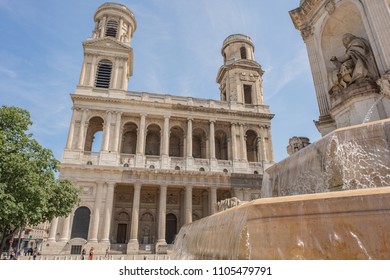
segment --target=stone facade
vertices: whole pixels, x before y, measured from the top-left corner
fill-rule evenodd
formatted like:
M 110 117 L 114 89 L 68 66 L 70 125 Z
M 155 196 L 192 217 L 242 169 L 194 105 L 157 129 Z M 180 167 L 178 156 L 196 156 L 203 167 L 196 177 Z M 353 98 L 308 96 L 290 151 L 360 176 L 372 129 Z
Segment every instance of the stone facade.
M 271 114 L 268 106 L 263 104 L 262 80 L 263 72 L 260 65 L 254 60 L 254 47 L 250 38 L 240 34 L 230 36 L 223 42 L 222 51 L 224 62 L 217 75 L 217 81 L 220 85 L 221 100 L 211 100 L 152 93 L 127 91 L 129 79 L 132 74 L 133 52 L 130 45 L 136 22 L 133 13 L 125 6 L 113 3 L 106 3 L 99 7 L 94 17 L 95 25 L 93 36 L 84 42 L 84 61 L 77 90 L 71 96 L 73 104 L 69 133 L 60 168 L 60 178 L 71 180 L 81 191 L 81 202 L 68 217 L 54 219 L 51 224 L 48 241 L 43 249 L 45 254 L 63 254 L 76 253 L 83 247 L 94 247 L 97 254 L 102 253 L 109 247 L 112 252 L 136 254 L 142 251 L 154 251 L 162 254 L 173 241 L 181 226 L 216 212 L 217 202 L 233 197 L 246 201 L 260 197 L 263 171 L 274 163 L 271 132 Z
M 390 23 L 390 5 L 388 0 L 303 0 L 297 9 L 290 11 L 290 15 L 296 28 L 301 31 L 303 39 L 306 44 L 313 77 L 320 115 L 316 125 L 321 134 L 325 135 L 337 128 L 360 124 L 366 121 L 385 119 L 390 117 L 390 99 L 388 95 L 380 95 L 384 92 L 381 85 L 388 84 L 389 80 L 386 74 L 390 69 L 390 31 L 388 27 Z M 346 40 L 348 34 L 352 34 L 355 39 Z

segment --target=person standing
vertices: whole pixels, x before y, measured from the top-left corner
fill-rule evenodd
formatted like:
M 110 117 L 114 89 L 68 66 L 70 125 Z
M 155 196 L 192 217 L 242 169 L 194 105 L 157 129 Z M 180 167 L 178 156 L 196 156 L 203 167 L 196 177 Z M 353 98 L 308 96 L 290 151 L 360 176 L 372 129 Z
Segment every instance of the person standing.
M 85 258 L 86 252 L 85 248 L 83 248 L 81 254 L 81 260 L 84 260 Z
M 93 260 L 94 250 L 94 249 L 92 246 L 89 252 L 89 260 Z

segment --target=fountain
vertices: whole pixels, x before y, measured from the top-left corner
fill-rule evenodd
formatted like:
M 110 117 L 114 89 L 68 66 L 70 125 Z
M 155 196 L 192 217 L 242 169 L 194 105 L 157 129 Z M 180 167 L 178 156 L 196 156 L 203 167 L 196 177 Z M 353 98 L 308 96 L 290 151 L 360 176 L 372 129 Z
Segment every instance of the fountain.
M 174 258 L 181 259 L 390 259 L 390 180 L 390 119 L 350 127 L 338 129 L 266 170 L 263 180 L 262 198 L 237 206 L 184 226 L 180 231 L 175 242 Z

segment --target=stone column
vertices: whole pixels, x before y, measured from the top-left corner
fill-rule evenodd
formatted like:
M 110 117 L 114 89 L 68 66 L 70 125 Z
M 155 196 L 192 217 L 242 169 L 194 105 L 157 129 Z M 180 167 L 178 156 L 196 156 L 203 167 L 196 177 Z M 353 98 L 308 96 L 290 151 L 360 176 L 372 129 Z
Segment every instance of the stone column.
M 187 157 L 192 157 L 192 120 L 193 119 L 189 118 L 187 124 L 187 135 L 186 139 L 187 143 Z
M 300 31 L 301 32 L 303 39 L 306 44 L 307 50 L 312 72 L 315 89 L 317 97 L 318 107 L 319 105 L 320 116 L 325 116 L 329 114 L 329 109 L 330 109 L 328 97 L 327 98 L 328 93 L 327 84 L 322 79 L 322 77 L 326 77 L 328 74 L 323 75 L 320 64 L 318 53 L 321 53 L 317 49 L 313 32 L 314 28 L 310 26 Z
M 261 138 L 259 142 L 260 147 L 261 157 L 258 159 L 262 160 L 260 161 L 267 160 L 267 155 L 265 145 L 265 139 L 264 139 L 266 136 L 265 131 L 264 133 L 265 128 L 264 126 L 260 126 L 260 136 Z
M 56 240 L 56 236 L 58 224 L 58 217 L 54 217 L 56 218 L 53 218 L 51 222 L 49 235 L 48 240 L 50 242 L 55 242 Z
M 241 122 L 240 125 L 240 137 L 241 155 L 241 159 L 246 160 L 247 160 L 247 153 L 245 137 L 244 130 L 244 126 Z
M 166 209 L 167 189 L 167 185 L 161 185 L 160 188 L 159 208 L 158 227 L 158 238 L 156 246 L 157 250 L 160 245 L 166 245 L 165 235 L 166 233 Z
M 89 81 L 89 86 L 94 87 L 95 83 L 95 78 L 97 65 L 96 64 L 97 57 L 95 56 L 93 56 L 91 66 Z
M 70 225 L 70 221 L 71 217 L 70 215 L 64 219 L 63 224 L 62 230 L 59 241 L 66 242 L 69 240 Z M 73 213 L 72 211 L 72 213 L 71 216 Z
M 121 118 L 122 112 L 117 112 L 116 114 L 116 118 L 115 133 L 114 144 L 113 151 L 116 152 L 120 152 L 119 142 L 120 138 L 121 124 Z
M 113 203 L 114 193 L 115 183 L 111 182 L 107 185 L 106 199 L 104 213 L 104 223 L 102 237 L 101 242 L 105 242 L 109 243 L 110 241 L 110 229 L 112 217 L 112 213 Z
M 131 224 L 130 239 L 128 245 L 128 253 L 131 252 L 135 253 L 138 252 L 139 247 L 138 238 L 139 218 L 140 200 L 141 187 L 141 183 L 140 181 L 136 181 L 134 185 L 133 203 Z
M 106 26 L 106 22 L 107 18 L 106 15 L 104 18 L 103 16 L 101 28 L 100 33 L 101 31 L 100 35 L 100 38 L 103 38 L 105 33 Z
M 146 118 L 147 114 L 141 113 L 140 116 L 141 116 L 140 123 L 140 127 L 138 128 L 139 132 L 138 131 L 137 146 L 137 154 L 143 155 L 144 153 L 145 132 Z
M 185 189 L 185 224 L 188 224 L 192 222 L 192 186 L 186 186 Z
M 231 125 L 231 134 L 232 142 L 231 140 L 232 150 L 232 158 L 233 160 L 237 160 L 237 152 L 236 129 L 236 125 L 237 124 L 233 123 Z
M 109 88 L 114 88 L 114 89 L 118 88 L 117 84 L 119 68 L 119 58 L 115 58 L 114 65 L 116 67 L 113 67 L 112 72 L 111 80 L 109 86 Z
M 81 109 L 82 113 L 82 117 L 81 119 L 79 132 L 78 139 L 77 148 L 80 150 L 84 150 L 85 134 L 85 127 L 86 123 L 87 115 L 88 110 L 86 109 Z
M 267 136 L 268 140 L 267 147 L 268 155 L 268 159 L 269 161 L 273 161 L 274 159 L 272 144 L 272 140 L 271 127 L 269 126 L 267 126 Z
M 89 56 L 87 53 L 84 57 L 84 61 L 83 63 L 81 72 L 79 81 L 79 85 L 84 85 L 85 79 L 86 65 L 88 61 L 89 57 Z
M 68 136 L 67 140 L 66 149 L 72 149 L 72 147 L 74 135 L 75 118 L 76 118 L 75 116 L 77 112 L 77 110 L 74 106 L 72 109 L 72 115 L 69 130 Z
M 169 126 L 169 122 L 170 116 L 164 116 L 164 122 L 163 133 L 162 150 L 162 155 L 167 156 L 169 155 L 169 133 L 170 135 Z
M 216 213 L 217 196 L 217 188 L 212 188 L 214 187 L 210 188 L 210 197 L 209 214 L 211 215 L 215 213 Z
M 112 115 L 111 111 L 108 111 L 107 113 L 105 127 L 104 137 L 103 146 L 103 151 L 107 151 L 109 150 L 109 146 L 111 133 L 111 123 Z
M 210 122 L 210 135 L 209 139 L 210 143 L 210 157 L 211 159 L 215 159 L 215 122 L 216 121 L 212 120 Z
M 100 208 L 102 199 L 103 187 L 104 183 L 102 182 L 98 182 L 97 184 L 97 188 L 95 197 L 94 210 L 93 208 L 92 219 L 90 237 L 88 241 L 89 242 L 97 242 L 99 226 L 100 222 Z
M 390 70 L 390 31 L 389 27 L 390 17 L 389 9 L 390 4 L 386 3 L 388 1 L 382 0 L 363 0 L 368 20 L 370 23 L 371 31 L 374 37 L 371 43 L 374 53 L 378 52 L 379 56 L 376 56 L 376 60 L 379 70 L 382 74 L 386 71 Z

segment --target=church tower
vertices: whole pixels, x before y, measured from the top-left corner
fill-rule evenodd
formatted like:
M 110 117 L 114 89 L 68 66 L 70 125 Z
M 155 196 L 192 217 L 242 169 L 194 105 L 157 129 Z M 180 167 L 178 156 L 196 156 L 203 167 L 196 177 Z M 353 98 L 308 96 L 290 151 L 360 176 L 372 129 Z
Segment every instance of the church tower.
M 132 74 L 133 70 L 133 51 L 130 45 L 133 34 L 136 29 L 136 21 L 132 12 L 124 5 L 113 3 L 105 3 L 99 7 L 94 16 L 95 27 L 94 28 L 92 38 L 87 39 L 83 44 L 84 50 L 84 60 L 78 86 L 78 89 L 92 89 L 90 88 L 100 89 L 127 90 L 129 78 Z
M 231 104 L 254 105 L 252 106 L 263 105 L 262 79 L 263 71 L 260 64 L 257 63 L 254 59 L 254 45 L 250 37 L 240 34 L 234 34 L 236 35 L 231 35 L 224 40 L 221 52 L 224 59 L 224 64 L 219 70 L 217 77 L 217 81 L 220 85 L 220 97 L 221 101 L 226 101 Z

